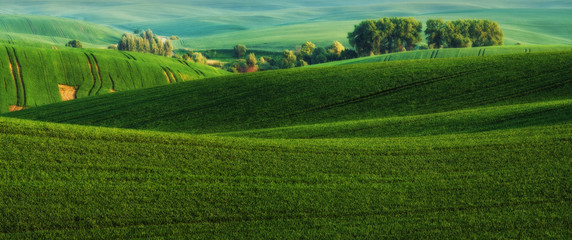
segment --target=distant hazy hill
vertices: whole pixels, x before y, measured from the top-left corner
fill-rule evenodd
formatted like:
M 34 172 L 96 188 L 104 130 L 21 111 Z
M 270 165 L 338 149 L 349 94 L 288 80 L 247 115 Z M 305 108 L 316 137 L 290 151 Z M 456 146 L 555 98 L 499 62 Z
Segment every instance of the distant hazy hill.
M 106 46 L 117 43 L 121 35 L 120 31 L 112 28 L 92 23 L 70 19 L 41 16 L 17 15 L 10 15 L 0 14 L 0 41 L 11 43 L 20 43 L 56 45 L 64 46 L 69 40 L 79 40 L 83 42 L 85 46 Z
M 572 28 L 572 20 L 569 16 L 572 11 L 572 1 L 545 1 L 533 0 L 515 1 L 511 0 L 501 1 L 488 0 L 478 1 L 463 0 L 455 1 L 408 0 L 402 1 L 383 0 L 379 1 L 362 0 L 352 1 L 335 0 L 331 1 L 312 1 L 290 0 L 271 2 L 258 0 L 252 1 L 194 1 L 168 0 L 159 2 L 150 0 L 134 1 L 128 0 L 110 1 L 41 1 L 24 0 L 4 3 L 0 12 L 13 13 L 38 14 L 84 20 L 128 30 L 135 28 L 150 28 L 160 35 L 178 35 L 184 38 L 178 44 L 187 47 L 202 49 L 221 48 L 228 49 L 240 42 L 252 48 L 275 50 L 292 49 L 299 44 L 309 40 L 323 46 L 337 40 L 347 45 L 346 33 L 353 30 L 353 26 L 363 19 L 374 19 L 387 16 L 413 16 L 423 21 L 427 19 L 440 17 L 448 20 L 462 18 L 466 19 L 483 18 L 498 21 L 505 33 L 506 45 L 521 42 L 527 44 L 572 44 L 572 32 L 567 30 Z

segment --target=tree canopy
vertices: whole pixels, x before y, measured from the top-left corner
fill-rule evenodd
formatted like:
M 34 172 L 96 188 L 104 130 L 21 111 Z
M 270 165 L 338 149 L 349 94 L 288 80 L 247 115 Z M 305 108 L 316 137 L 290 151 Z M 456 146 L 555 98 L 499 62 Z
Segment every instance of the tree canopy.
M 301 48 L 301 53 L 311 56 L 312 55 L 314 50 L 316 47 L 314 43 L 308 41 L 302 45 Z
M 466 47 L 473 47 L 492 46 L 503 45 L 504 43 L 503 39 L 504 35 L 497 22 L 489 20 L 458 20 L 445 22 L 441 19 L 429 19 L 427 22 L 427 28 L 425 32 L 429 46 L 434 48 L 447 47 L 453 48 Z
M 150 53 L 169 57 L 172 56 L 174 47 L 169 39 L 165 38 L 161 38 L 154 34 L 150 29 L 146 31 L 141 31 L 140 35 L 128 34 L 123 34 L 123 35 L 118 43 L 117 50 L 130 51 L 146 53 Z
M 366 55 L 395 52 L 415 49 L 416 45 L 422 41 L 422 23 L 412 18 L 397 18 L 399 17 L 387 18 L 376 20 L 366 20 L 355 26 L 354 31 L 347 34 L 351 47 L 355 47 L 357 52 L 361 55 Z
M 78 48 L 83 48 L 83 46 L 81 42 L 82 41 L 76 40 L 72 40 L 68 42 L 65 46 L 69 47 Z
M 246 55 L 247 50 L 246 46 L 242 44 L 237 44 L 234 48 L 235 53 L 235 57 L 240 58 L 241 58 Z

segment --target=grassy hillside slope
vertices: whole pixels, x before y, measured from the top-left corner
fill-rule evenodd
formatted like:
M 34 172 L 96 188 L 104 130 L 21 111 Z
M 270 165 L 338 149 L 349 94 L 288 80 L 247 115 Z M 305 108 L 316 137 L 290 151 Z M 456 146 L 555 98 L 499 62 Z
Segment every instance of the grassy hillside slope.
M 353 59 L 331 62 L 323 64 L 312 65 L 309 67 L 326 66 L 335 66 L 340 65 L 362 63 L 408 60 L 423 59 L 448 58 L 470 57 L 479 56 L 489 56 L 506 54 L 547 52 L 556 51 L 572 51 L 572 45 L 527 45 L 523 46 L 501 46 L 487 47 L 465 48 L 451 48 L 439 49 L 419 50 L 408 52 L 393 53 Z
M 401 239 L 494 238 L 569 239 L 570 206 L 572 138 L 571 51 L 509 55 L 360 64 L 318 68 L 308 68 L 219 77 L 86 98 L 29 109 L 4 115 L 0 119 L 0 239 L 41 238 L 60 239 L 195 238 L 269 239 L 284 238 L 331 239 L 340 238 L 397 238 Z M 41 122 L 19 119 L 13 117 L 94 125 L 204 133 L 209 135 L 198 135 Z
M 157 86 L 175 82 L 185 81 L 227 74 L 226 72 L 204 65 L 189 63 L 167 58 L 146 54 L 131 53 L 107 50 L 83 50 L 67 48 L 56 50 L 10 45 L 0 45 L 0 113 L 8 111 L 10 106 L 27 107 L 33 107 L 63 101 L 58 84 L 72 87 L 76 89 L 75 97 L 79 98 L 104 94 L 112 92 Z
M 449 59 L 439 59 L 346 65 L 334 67 L 307 68 L 228 76 L 86 99 L 81 99 L 72 103 L 62 103 L 9 114 L 8 116 L 55 122 L 115 127 L 198 133 L 218 133 L 300 125 L 335 123 L 341 121 L 349 121 L 429 114 L 484 107 L 489 107 L 550 101 L 569 100 L 572 92 L 572 52 L 551 52 Z M 495 117 L 501 119 L 519 110 L 517 105 L 514 109 Z
M 485 132 L 431 136 L 406 137 L 296 140 L 268 140 L 212 137 L 43 123 L 0 117 L 0 214 L 0 239 L 41 238 L 62 239 L 192 238 L 197 239 L 227 238 L 240 239 L 304 238 L 319 239 L 346 238 L 498 238 L 569 239 L 571 172 L 572 125 L 569 121 L 565 123 Z
M 81 40 L 87 47 L 106 46 L 117 43 L 122 34 L 121 31 L 108 27 L 82 21 L 61 18 L 42 16 L 20 15 L 12 15 L 0 14 L 0 41 L 11 43 L 27 44 L 39 46 L 44 45 L 55 45 L 62 46 L 71 40 Z

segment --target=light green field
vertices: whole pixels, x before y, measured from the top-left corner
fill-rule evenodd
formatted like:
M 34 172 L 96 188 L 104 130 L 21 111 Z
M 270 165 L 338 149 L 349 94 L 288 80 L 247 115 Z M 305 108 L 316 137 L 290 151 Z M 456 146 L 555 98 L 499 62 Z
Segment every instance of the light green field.
M 351 21 L 328 21 L 296 24 L 224 33 L 201 37 L 187 37 L 176 43 L 182 47 L 189 47 L 197 49 L 222 48 L 229 48 L 238 42 L 254 49 L 261 49 L 278 51 L 286 49 L 293 49 L 307 41 L 314 42 L 317 46 L 326 47 L 336 40 L 341 42 L 345 47 L 350 47 L 347 36 L 361 20 L 353 20 Z M 572 10 L 556 10 L 552 9 L 546 10 L 517 10 L 510 9 L 506 10 L 492 10 L 464 11 L 457 13 L 438 13 L 427 15 L 413 16 L 424 23 L 429 18 L 442 18 L 446 20 L 483 18 L 499 22 L 501 28 L 505 35 L 505 45 L 513 45 L 517 43 L 528 45 L 542 45 L 561 44 L 572 45 L 572 33 L 566 30 L 572 28 L 572 20 L 569 16 Z M 383 15 L 372 18 L 385 17 Z
M 572 138 L 571 51 L 509 55 L 359 64 L 318 68 L 306 68 L 227 76 L 85 98 L 6 114 L 0 117 L 0 213 L 0 239 L 38 238 L 61 239 L 130 239 L 134 238 L 257 239 L 295 238 L 313 239 L 360 238 L 436 239 L 453 238 L 494 238 L 569 239 L 570 206 Z M 96 127 L 91 125 L 201 133 L 203 135 Z M 48 121 L 89 125 L 83 126 L 16 119 L 28 118 Z
M 6 13 L 31 13 L 85 20 L 129 31 L 135 28 L 144 29 L 151 28 L 157 33 L 165 36 L 176 35 L 183 37 L 178 46 L 200 50 L 209 49 L 228 49 L 240 42 L 253 49 L 279 51 L 290 49 L 307 41 L 317 42 L 319 46 L 326 46 L 337 40 L 348 46 L 347 35 L 360 20 L 397 16 L 412 16 L 423 22 L 430 18 L 444 18 L 445 20 L 482 18 L 498 21 L 505 34 L 505 44 L 510 45 L 520 42 L 524 44 L 572 44 L 572 34 L 569 30 L 572 26 L 572 4 L 566 1 L 500 1 L 486 0 L 477 2 L 465 0 L 445 2 L 410 0 L 396 2 L 385 0 L 372 2 L 363 0 L 355 1 L 311 1 L 288 0 L 277 2 L 257 1 L 195 1 L 191 3 L 172 0 L 158 2 L 148 0 L 133 2 L 125 0 L 110 2 L 93 2 L 63 0 L 55 3 L 25 0 L 16 2 L 3 4 Z M 68 6 L 63 8 L 61 4 Z
M 116 44 L 121 36 L 121 32 L 112 28 L 86 22 L 61 18 L 25 15 L 10 15 L 0 14 L 0 41 L 12 43 L 24 44 L 38 46 L 64 46 L 69 40 L 80 40 L 87 47 L 106 47 L 111 44 Z
M 4 45 L 0 44 L 0 113 L 8 112 L 10 106 L 33 107 L 63 101 L 58 84 L 74 87 L 77 91 L 75 97 L 79 98 L 135 89 L 142 88 L 229 74 L 227 72 L 204 65 L 185 62 L 153 55 L 109 50 L 62 48 L 58 50 L 20 46 L 8 44 Z

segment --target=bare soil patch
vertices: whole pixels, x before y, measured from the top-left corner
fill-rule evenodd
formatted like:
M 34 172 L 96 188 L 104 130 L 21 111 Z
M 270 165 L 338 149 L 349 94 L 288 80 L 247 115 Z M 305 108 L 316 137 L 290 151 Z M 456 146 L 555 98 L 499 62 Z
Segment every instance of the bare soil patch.
M 77 90 L 75 87 L 71 86 L 58 84 L 59 90 L 61 95 L 62 101 L 67 101 L 76 99 L 76 96 Z
M 19 111 L 23 109 L 23 107 L 15 105 L 11 105 L 10 107 L 9 105 L 9 111 L 11 112 L 15 111 Z

